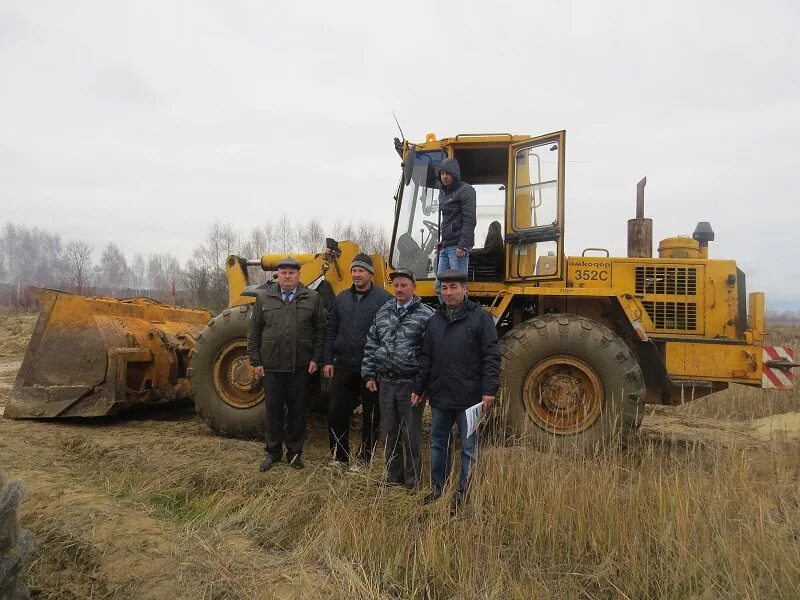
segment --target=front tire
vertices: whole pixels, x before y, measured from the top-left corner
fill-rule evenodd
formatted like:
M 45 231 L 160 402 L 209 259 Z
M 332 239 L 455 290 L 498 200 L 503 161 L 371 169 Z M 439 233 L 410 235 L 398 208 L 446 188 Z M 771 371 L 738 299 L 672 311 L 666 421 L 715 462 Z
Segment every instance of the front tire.
M 214 432 L 226 437 L 247 438 L 263 437 L 266 421 L 266 413 L 262 380 L 255 375 L 247 354 L 247 335 L 251 305 L 239 305 L 225 310 L 210 321 L 207 326 L 199 335 L 190 356 L 191 360 L 187 375 L 190 380 L 196 411 Z
M 578 315 L 550 314 L 529 320 L 512 329 L 503 339 L 503 372 L 502 399 L 507 432 L 514 438 L 530 440 L 539 447 L 562 449 L 589 449 L 615 442 L 625 444 L 629 442 L 641 423 L 646 389 L 643 376 L 637 359 L 623 339 L 604 325 Z

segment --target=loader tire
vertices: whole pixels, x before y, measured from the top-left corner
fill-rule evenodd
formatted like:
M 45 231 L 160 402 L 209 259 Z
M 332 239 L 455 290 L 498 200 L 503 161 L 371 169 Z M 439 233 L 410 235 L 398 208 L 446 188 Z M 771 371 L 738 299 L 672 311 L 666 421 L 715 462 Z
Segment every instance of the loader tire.
M 187 375 L 190 381 L 196 410 L 212 430 L 225 437 L 246 438 L 263 437 L 266 421 L 266 413 L 262 381 L 254 375 L 247 356 L 247 334 L 251 305 L 239 305 L 225 310 L 209 321 L 207 327 L 199 334 L 190 356 L 191 360 Z
M 627 444 L 641 425 L 646 388 L 638 360 L 623 339 L 604 325 L 583 317 L 567 314 L 550 314 L 526 321 L 511 330 L 502 340 L 503 356 L 503 380 L 501 394 L 501 416 L 505 422 L 505 431 L 515 439 L 525 439 L 545 449 L 590 450 L 605 447 L 611 444 Z

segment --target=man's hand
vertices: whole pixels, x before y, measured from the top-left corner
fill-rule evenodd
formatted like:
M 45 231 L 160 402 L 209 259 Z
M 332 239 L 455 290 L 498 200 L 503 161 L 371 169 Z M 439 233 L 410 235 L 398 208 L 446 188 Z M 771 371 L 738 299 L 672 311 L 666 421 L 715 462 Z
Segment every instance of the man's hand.
M 324 365 L 323 368 L 322 372 L 324 377 L 330 379 L 334 377 L 334 365 Z
M 412 392 L 410 401 L 412 405 L 413 406 L 417 406 L 422 403 L 424 397 Z
M 253 369 L 254 373 L 258 376 L 263 378 L 265 374 L 263 366 L 254 366 Z
M 488 412 L 491 409 L 495 402 L 496 396 L 491 396 L 483 395 L 482 400 L 483 408 L 484 412 Z
M 366 387 L 369 391 L 373 392 L 377 392 L 378 390 L 378 385 L 376 380 L 371 379 L 366 381 Z
M 308 370 L 309 374 L 313 374 L 317 372 L 318 370 L 318 366 L 317 362 L 313 361 L 312 360 L 309 364 Z
M 456 249 L 456 256 L 460 258 L 462 258 L 467 255 L 467 250 L 464 249 L 459 247 L 459 248 Z

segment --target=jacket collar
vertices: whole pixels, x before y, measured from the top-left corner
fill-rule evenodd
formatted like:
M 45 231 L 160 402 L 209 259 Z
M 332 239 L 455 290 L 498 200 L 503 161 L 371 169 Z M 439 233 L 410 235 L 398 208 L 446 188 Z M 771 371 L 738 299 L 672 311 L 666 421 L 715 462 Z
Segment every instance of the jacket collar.
M 363 294 L 364 297 L 368 296 L 371 293 L 375 286 L 374 282 L 370 282 L 370 286 Z M 351 284 L 350 292 L 353 294 L 357 293 L 356 289 L 354 284 Z
M 418 305 L 421 301 L 421 297 L 417 296 L 419 295 L 414 294 L 412 297 L 410 305 L 408 306 L 408 310 L 410 310 Z
M 445 186 L 442 182 L 441 186 L 440 191 L 445 194 L 449 194 L 456 190 L 461 186 L 463 182 L 459 180 L 456 180 L 451 185 Z
M 409 305 L 405 309 L 407 313 L 415 310 L 417 306 L 421 303 L 421 298 L 415 294 L 412 298 Z M 395 311 L 402 306 L 398 304 L 396 297 L 392 299 L 391 305 Z
M 480 305 L 476 302 L 471 301 L 465 297 L 465 299 L 461 306 L 448 316 L 449 311 L 444 303 L 440 304 L 436 311 L 445 319 L 446 322 L 454 322 L 462 319 L 466 317 L 469 311 L 473 310 Z
M 267 290 L 267 295 L 276 297 L 281 298 L 283 293 L 281 289 L 279 284 L 277 282 L 273 285 Z M 298 298 L 308 295 L 308 288 L 304 285 L 299 282 L 294 294 L 294 298 Z

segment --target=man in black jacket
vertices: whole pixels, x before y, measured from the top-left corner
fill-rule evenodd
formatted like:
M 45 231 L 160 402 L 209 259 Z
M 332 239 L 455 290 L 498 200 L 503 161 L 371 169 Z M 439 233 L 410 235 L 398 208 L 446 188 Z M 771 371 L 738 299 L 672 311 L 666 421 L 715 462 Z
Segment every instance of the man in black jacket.
M 467 273 L 469 261 L 469 251 L 474 245 L 474 233 L 476 225 L 476 192 L 472 186 L 461 180 L 460 166 L 455 158 L 447 158 L 442 161 L 439 171 L 441 186 L 438 200 L 440 215 L 440 245 L 437 272 L 455 269 Z M 437 275 L 436 290 L 440 295 L 441 280 Z
M 300 264 L 295 259 L 286 257 L 277 264 L 277 284 L 271 282 L 256 289 L 256 298 L 251 314 L 248 332 L 248 355 L 255 372 L 264 378 L 266 413 L 266 426 L 265 435 L 267 455 L 259 470 L 268 471 L 281 459 L 285 440 L 287 460 L 293 468 L 300 469 L 304 467 L 301 455 L 304 443 L 306 410 L 305 393 L 309 374 L 316 373 L 320 361 L 326 317 L 319 293 L 300 284 Z
M 412 405 L 420 404 L 424 392 L 429 392 L 431 409 L 431 475 L 433 490 L 425 499 L 425 503 L 430 503 L 441 496 L 450 472 L 451 462 L 449 442 L 453 425 L 457 425 L 461 442 L 461 471 L 455 499 L 456 505 L 462 504 L 468 490 L 469 475 L 477 460 L 477 433 L 467 436 L 466 409 L 482 401 L 484 411 L 488 411 L 494 403 L 499 386 L 501 357 L 496 330 L 492 317 L 477 303 L 466 299 L 466 274 L 455 269 L 440 273 L 444 303 L 428 321 L 420 357 L 420 368 L 412 389 Z
M 368 331 L 379 308 L 392 297 L 385 289 L 373 285 L 374 266 L 371 257 L 365 254 L 357 254 L 351 264 L 351 277 L 353 281 L 351 288 L 338 294 L 326 330 L 323 349 L 323 376 L 333 379 L 329 403 L 329 442 L 334 464 L 347 466 L 350 460 L 349 437 L 349 424 L 353 411 L 360 403 L 362 407 L 362 442 L 358 459 L 365 464 L 370 462 L 376 445 L 380 423 L 380 407 L 377 393 L 368 389 L 361 377 L 361 366 Z

